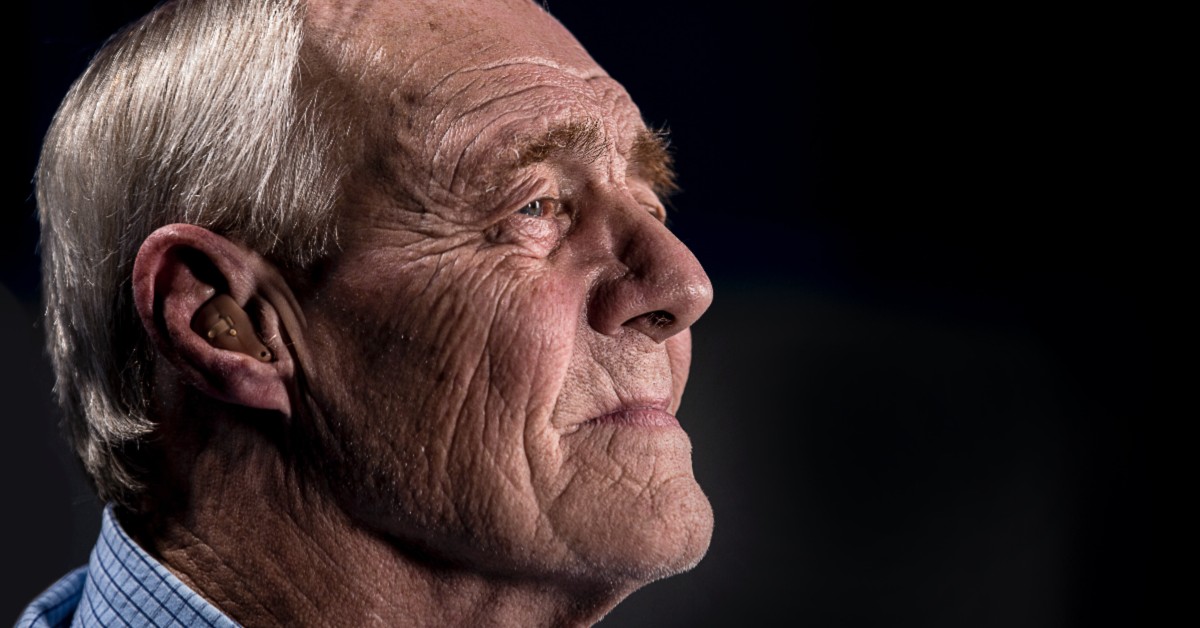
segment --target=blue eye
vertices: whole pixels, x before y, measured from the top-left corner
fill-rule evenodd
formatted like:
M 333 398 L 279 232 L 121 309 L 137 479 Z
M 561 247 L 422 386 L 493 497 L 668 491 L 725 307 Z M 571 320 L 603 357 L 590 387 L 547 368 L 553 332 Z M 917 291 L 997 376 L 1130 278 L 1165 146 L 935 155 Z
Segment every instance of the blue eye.
M 562 208 L 561 202 L 552 198 L 541 198 L 530 202 L 518 209 L 516 213 L 538 218 L 552 216 L 556 216 Z
M 534 217 L 540 217 L 544 215 L 545 209 L 543 199 L 539 199 L 530 202 L 518 210 L 516 213 L 528 215 Z

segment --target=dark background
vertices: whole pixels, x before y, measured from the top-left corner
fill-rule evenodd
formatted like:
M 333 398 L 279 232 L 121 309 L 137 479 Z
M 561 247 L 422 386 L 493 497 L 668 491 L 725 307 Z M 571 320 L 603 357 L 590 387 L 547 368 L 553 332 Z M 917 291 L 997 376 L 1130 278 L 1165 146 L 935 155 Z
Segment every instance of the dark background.
M 717 525 L 709 555 L 694 572 L 646 587 L 614 611 L 603 625 L 656 626 L 787 624 L 825 626 L 1146 626 L 1166 599 L 1153 566 L 1170 547 L 1162 533 L 1161 490 L 1171 415 L 1159 402 L 1164 374 L 1153 351 L 1171 325 L 1162 296 L 1178 289 L 1169 278 L 1179 226 L 1168 223 L 1165 184 L 1183 171 L 1160 153 L 1175 131 L 1165 118 L 1177 92 L 1164 64 L 1180 52 L 1161 26 L 1171 18 L 1081 3 L 796 2 L 772 11 L 750 3 L 551 0 L 550 8 L 639 103 L 647 120 L 671 128 L 683 192 L 676 197 L 673 227 L 707 267 L 717 289 L 714 306 L 695 328 L 695 364 L 681 419 L 693 437 L 696 472 L 714 504 Z M 104 37 L 154 4 L 149 1 L 23 3 L 14 17 L 22 49 L 8 103 L 20 111 L 0 228 L 0 320 L 5 524 L 0 617 L 16 617 L 23 603 L 86 557 L 98 528 L 98 508 L 57 436 L 49 370 L 41 353 L 32 174 L 41 137 L 58 102 Z

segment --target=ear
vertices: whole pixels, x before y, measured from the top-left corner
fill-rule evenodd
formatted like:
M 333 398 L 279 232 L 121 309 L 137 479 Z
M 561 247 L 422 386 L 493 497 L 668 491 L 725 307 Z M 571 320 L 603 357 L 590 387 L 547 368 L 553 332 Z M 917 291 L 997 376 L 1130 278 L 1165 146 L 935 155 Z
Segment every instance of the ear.
M 276 268 L 252 250 L 195 225 L 175 224 L 156 229 L 143 243 L 134 262 L 132 285 L 135 307 L 153 346 L 198 390 L 225 403 L 279 412 L 291 417 L 292 409 L 289 392 L 293 384 L 294 362 L 284 337 L 297 332 L 292 328 L 300 313 L 293 294 Z M 235 343 L 217 333 L 229 331 L 221 324 L 209 321 L 215 313 L 226 316 L 243 338 Z

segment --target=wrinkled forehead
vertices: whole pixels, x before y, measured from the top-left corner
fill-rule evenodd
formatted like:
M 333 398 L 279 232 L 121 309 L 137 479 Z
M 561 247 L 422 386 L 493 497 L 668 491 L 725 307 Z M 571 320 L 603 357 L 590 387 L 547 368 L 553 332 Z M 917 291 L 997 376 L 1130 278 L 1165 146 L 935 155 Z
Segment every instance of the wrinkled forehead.
M 354 89 L 366 90 L 367 114 L 374 120 L 369 135 L 386 139 L 386 152 L 390 170 L 408 172 L 410 183 L 459 194 L 473 182 L 521 158 L 519 151 L 507 148 L 572 125 L 595 125 L 600 144 L 609 146 L 619 153 L 628 149 L 642 125 L 639 112 L 621 86 L 606 75 L 569 32 L 539 6 L 527 0 L 490 0 L 442 1 L 378 0 L 371 1 L 317 3 L 309 7 L 310 34 L 335 49 L 354 50 L 368 62 L 349 64 L 365 72 Z
M 448 77 L 467 69 L 484 69 L 524 62 L 544 65 L 583 79 L 604 74 L 570 33 L 540 7 L 531 0 L 311 0 L 308 9 L 308 30 L 310 37 L 357 50 L 369 56 L 386 58 L 387 76 L 374 75 L 380 89 L 407 91 L 429 90 Z

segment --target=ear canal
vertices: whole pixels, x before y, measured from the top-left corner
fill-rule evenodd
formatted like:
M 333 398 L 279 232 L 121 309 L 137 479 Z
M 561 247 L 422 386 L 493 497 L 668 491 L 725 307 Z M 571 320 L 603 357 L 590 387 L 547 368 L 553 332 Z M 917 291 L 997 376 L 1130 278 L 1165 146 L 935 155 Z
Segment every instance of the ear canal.
M 273 358 L 272 352 L 258 339 L 249 316 L 228 294 L 219 294 L 208 301 L 199 309 L 192 321 L 191 328 L 215 347 L 245 354 L 264 362 L 270 362 Z

